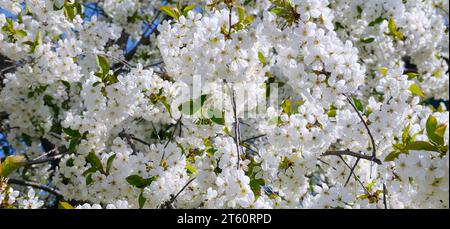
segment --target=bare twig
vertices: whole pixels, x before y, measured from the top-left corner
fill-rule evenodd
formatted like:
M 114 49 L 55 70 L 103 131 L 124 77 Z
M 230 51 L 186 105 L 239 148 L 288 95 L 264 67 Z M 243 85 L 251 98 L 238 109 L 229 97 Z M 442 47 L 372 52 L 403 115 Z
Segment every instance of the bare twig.
M 384 208 L 387 209 L 388 209 L 386 196 L 387 194 L 386 186 L 384 182 L 383 185 L 383 200 Z
M 194 177 L 185 184 L 180 190 L 177 194 L 171 196 L 170 200 L 167 201 L 160 205 L 160 208 L 163 209 L 175 209 L 175 206 L 173 206 L 173 203 L 177 198 L 196 178 Z
M 363 123 L 367 131 L 371 141 L 372 147 L 372 157 L 375 158 L 376 158 L 376 147 L 374 139 L 369 127 L 368 126 L 367 122 L 364 119 L 356 107 L 348 96 L 344 94 L 344 95 L 357 114 L 360 119 Z
M 328 151 L 322 154 L 322 156 L 327 156 L 331 155 L 338 156 L 344 156 L 342 155 L 352 156 L 357 158 L 364 159 L 370 161 L 372 161 L 378 164 L 382 164 L 381 160 L 371 157 L 373 156 L 366 155 L 359 153 L 354 152 L 349 150 L 343 150 L 341 151 Z
M 136 141 L 147 146 L 151 146 L 151 144 L 146 142 L 145 141 L 134 136 L 131 136 L 131 139 Z
M 367 194 L 370 195 L 370 193 L 362 182 L 357 175 L 353 173 L 354 178 L 355 178 L 362 187 Z M 340 154 L 339 156 L 338 156 L 349 169 L 353 169 L 352 168 L 345 160 Z
M 182 116 L 177 120 L 176 124 L 175 124 L 171 134 L 165 145 L 164 144 L 163 152 L 160 163 L 161 165 L 161 163 L 164 159 L 165 155 L 165 150 L 170 142 L 172 141 L 175 134 L 176 130 L 179 124 L 181 129 L 181 122 Z
M 135 145 L 133 139 L 130 134 L 124 133 L 123 134 L 123 135 L 127 141 L 128 145 L 130 145 L 131 148 L 133 152 L 133 154 L 136 154 L 137 152 L 136 146 Z
M 237 154 L 237 168 L 239 171 L 240 167 L 240 141 L 240 124 L 237 115 L 237 109 L 236 105 L 235 94 L 234 89 L 232 89 L 232 101 L 233 113 L 235 121 L 235 125 L 234 130 L 235 134 L 234 138 L 236 146 Z
M 266 136 L 266 134 L 262 134 L 260 135 L 256 135 L 258 136 L 251 137 L 242 141 L 244 143 L 250 141 L 257 140 L 255 139 L 261 138 Z
M 141 37 L 135 45 L 132 50 L 130 50 L 127 54 L 126 52 L 125 58 L 126 60 L 130 60 L 133 57 L 137 50 L 139 45 L 140 46 L 143 43 L 146 38 L 146 34 L 152 29 L 153 29 L 155 23 L 159 18 L 161 14 L 161 11 L 158 11 L 155 15 L 152 21 L 148 24 L 146 29 L 145 30 L 142 34 Z
M 326 165 L 330 166 L 332 169 L 337 170 L 336 168 L 332 166 L 327 162 L 326 162 L 319 158 L 318 161 L 319 161 L 325 164 Z
M 57 160 L 61 158 L 66 154 L 67 150 L 65 147 L 56 147 L 51 150 L 39 156 L 34 159 L 23 163 L 24 166 L 29 165 L 42 164 L 47 162 L 51 162 Z
M 36 182 L 31 181 L 27 181 L 15 179 L 12 178 L 8 180 L 8 183 L 18 185 L 25 186 L 29 186 L 35 188 L 37 188 L 43 190 L 60 197 L 63 197 L 62 193 L 58 190 L 52 187 L 47 186 Z
M 344 187 L 346 187 L 348 183 L 349 182 L 352 175 L 353 173 L 354 175 L 354 171 L 358 164 L 361 158 L 357 158 L 356 162 L 355 163 L 351 169 L 350 173 L 344 185 Z

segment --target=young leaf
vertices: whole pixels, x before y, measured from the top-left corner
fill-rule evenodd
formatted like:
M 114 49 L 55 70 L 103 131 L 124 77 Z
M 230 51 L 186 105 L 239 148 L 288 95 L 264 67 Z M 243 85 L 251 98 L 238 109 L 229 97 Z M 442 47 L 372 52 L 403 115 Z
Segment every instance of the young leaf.
M 138 198 L 139 207 L 141 210 L 144 206 L 146 201 L 146 199 L 143 195 L 143 192 L 141 192 Z
M 412 94 L 417 95 L 421 97 L 424 97 L 425 96 L 422 91 L 420 87 L 418 85 L 414 84 L 413 83 L 410 87 L 410 90 Z
M 108 60 L 104 56 L 100 55 L 96 55 L 96 61 L 97 65 L 101 71 L 102 75 L 104 76 L 109 73 L 110 67 Z
M 58 209 L 74 209 L 74 207 L 72 205 L 65 201 L 59 201 L 58 205 Z
M 430 135 L 434 133 L 436 130 L 438 126 L 438 124 L 437 120 L 433 115 L 429 115 L 429 116 L 426 122 L 426 126 L 427 136 L 430 137 Z
M 0 165 L 0 177 L 6 177 L 16 170 L 22 166 L 24 161 L 25 161 L 25 157 L 17 155 L 13 156 L 8 156 Z
M 398 156 L 402 153 L 399 151 L 394 151 L 392 152 L 385 157 L 384 161 L 389 162 L 389 161 L 393 161 L 398 158 Z
M 150 185 L 156 179 L 155 177 L 151 177 L 147 179 L 145 179 L 138 175 L 131 175 L 126 178 L 126 180 L 129 184 L 138 188 L 144 188 Z
M 238 17 L 239 21 L 243 21 L 245 18 L 245 8 L 239 5 L 238 4 L 237 9 Z
M 368 44 L 373 42 L 375 39 L 376 38 L 370 37 L 368 38 L 361 38 L 361 42 Z
M 178 10 L 178 9 L 170 7 L 171 6 L 163 6 L 159 9 L 174 19 L 177 19 L 178 20 L 180 16 L 180 14 Z
M 286 101 L 285 99 L 281 105 L 281 107 L 285 113 L 289 116 L 291 115 L 291 101 L 288 99 L 286 99 Z
M 113 162 L 116 156 L 116 154 L 114 154 L 110 156 L 107 161 L 106 169 L 106 173 L 109 174 L 110 172 L 111 167 L 112 167 Z
M 411 143 L 405 148 L 408 150 L 415 150 L 419 151 L 421 150 L 428 151 L 439 152 L 439 148 L 435 146 L 428 142 L 422 141 L 416 141 Z
M 359 99 L 353 98 L 353 100 L 354 104 L 358 111 L 363 112 L 364 112 L 364 107 L 362 103 Z
M 258 53 L 258 58 L 259 60 L 263 65 L 264 68 L 267 64 L 267 62 L 265 58 L 263 53 L 260 51 Z
M 388 70 L 389 69 L 385 67 L 381 67 L 378 69 L 380 73 L 384 76 L 387 76 Z
M 210 95 L 201 95 L 201 96 L 194 101 L 195 100 L 191 100 L 182 104 L 178 107 L 179 111 L 180 111 L 184 114 L 188 115 L 192 115 L 196 113 L 202 108 L 204 104 L 209 96 Z
M 195 174 L 196 172 L 196 168 L 191 164 L 187 162 L 186 163 L 186 171 L 187 169 L 188 173 Z
M 100 171 L 101 173 L 105 174 L 105 170 L 104 172 L 103 167 L 101 161 L 93 151 L 91 151 L 86 158 L 87 162 L 89 162 L 90 163 L 92 167 L 94 167 Z

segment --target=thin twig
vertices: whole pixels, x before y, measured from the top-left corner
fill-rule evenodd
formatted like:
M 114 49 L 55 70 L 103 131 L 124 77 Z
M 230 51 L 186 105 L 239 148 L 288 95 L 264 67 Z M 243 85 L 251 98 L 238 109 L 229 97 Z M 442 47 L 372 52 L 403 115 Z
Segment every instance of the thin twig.
M 341 151 L 328 151 L 322 154 L 321 156 L 327 156 L 332 155 L 337 156 L 341 156 L 345 155 L 363 159 L 370 161 L 372 161 L 378 164 L 382 164 L 382 162 L 378 159 L 371 156 L 366 155 L 359 153 L 354 152 L 349 150 L 343 150 Z
M 354 175 L 354 171 L 358 164 L 361 158 L 357 158 L 356 162 L 355 163 L 351 169 L 350 173 L 344 185 L 345 188 L 349 182 L 352 175 L 353 173 Z
M 369 195 L 370 195 L 370 193 L 362 182 L 356 174 L 353 174 L 354 177 L 363 188 L 365 192 Z M 343 162 L 349 169 L 352 169 L 352 167 L 347 163 L 343 157 L 339 155 L 339 157 Z
M 151 146 L 151 144 L 146 142 L 145 141 L 134 136 L 131 136 L 131 139 L 136 141 L 147 146 Z
M 132 50 L 130 50 L 127 54 L 126 52 L 125 58 L 126 60 L 130 60 L 133 57 L 137 50 L 139 45 L 146 39 L 146 35 L 151 29 L 155 29 L 152 27 L 156 26 L 154 24 L 159 18 L 161 14 L 161 11 L 158 11 L 151 22 L 147 25 L 147 27 L 143 33 L 142 33 L 141 37 L 135 45 Z
M 386 196 L 387 192 L 385 183 L 383 183 L 383 200 L 384 208 L 387 209 L 388 209 Z
M 234 139 L 235 141 L 237 153 L 237 168 L 239 171 L 240 167 L 240 128 L 240 124 L 237 115 L 237 109 L 236 105 L 235 94 L 234 89 L 230 89 L 232 90 L 232 101 L 233 113 L 235 121 L 235 125 L 234 129 L 235 135 Z
M 332 169 L 337 170 L 334 166 L 332 166 L 327 162 L 326 162 L 319 158 L 318 161 L 319 161 L 325 164 L 326 165 L 330 166 Z
M 175 206 L 174 208 L 173 203 L 177 198 L 189 185 L 189 184 L 193 182 L 196 178 L 194 177 L 185 184 L 180 190 L 177 194 L 171 196 L 170 200 L 167 201 L 162 204 L 161 204 L 159 208 L 164 209 L 175 209 Z
M 260 135 L 256 135 L 258 136 L 251 137 L 242 141 L 244 143 L 250 141 L 257 140 L 255 139 L 261 138 L 266 136 L 266 134 L 262 134 Z
M 61 154 L 53 156 L 40 159 L 24 162 L 23 166 L 24 165 L 29 165 L 42 164 L 48 162 L 54 161 L 59 159 L 63 157 L 64 155 L 65 154 Z
M 344 94 L 344 95 L 357 114 L 360 119 L 363 123 L 367 131 L 371 141 L 372 147 L 372 157 L 376 158 L 376 147 L 374 139 L 369 127 L 368 126 L 368 125 L 356 107 L 347 95 Z
M 8 183 L 18 185 L 24 186 L 28 186 L 36 188 L 43 190 L 60 197 L 63 197 L 62 193 L 58 190 L 54 188 L 31 181 L 27 181 L 14 179 L 13 178 L 8 180 Z
M 169 138 L 164 146 L 163 151 L 163 152 L 160 163 L 161 165 L 161 163 L 164 159 L 165 155 L 165 150 L 170 142 L 172 141 L 177 128 L 180 123 L 180 129 L 181 127 L 180 121 L 181 122 L 182 117 L 180 117 L 177 121 Z

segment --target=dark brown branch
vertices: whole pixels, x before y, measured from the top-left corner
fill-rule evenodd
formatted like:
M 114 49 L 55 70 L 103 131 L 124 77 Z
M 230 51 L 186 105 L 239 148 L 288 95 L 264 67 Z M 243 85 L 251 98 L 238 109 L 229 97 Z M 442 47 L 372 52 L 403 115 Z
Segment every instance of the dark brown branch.
M 171 196 L 170 200 L 167 201 L 162 204 L 161 204 L 159 208 L 164 209 L 175 209 L 175 206 L 173 204 L 174 202 L 177 198 L 196 178 L 194 177 L 185 184 L 180 190 L 177 194 Z
M 181 118 L 179 118 L 174 126 L 173 130 L 169 138 L 164 146 L 163 151 L 163 152 L 160 163 L 161 165 L 161 163 L 164 159 L 165 155 L 165 150 L 170 142 L 173 140 L 175 133 L 177 129 L 177 128 L 179 124 L 181 129 L 181 122 L 182 116 L 179 117 Z
M 388 209 L 386 197 L 387 192 L 385 183 L 383 183 L 383 200 L 384 208 L 387 209 Z
M 234 138 L 236 146 L 237 154 L 237 168 L 239 171 L 240 167 L 240 141 L 240 125 L 239 120 L 237 116 L 237 109 L 236 105 L 235 94 L 234 89 L 232 89 L 232 100 L 233 114 L 235 121 L 235 125 L 234 130 L 235 134 Z
M 49 162 L 52 162 L 60 159 L 68 152 L 65 147 L 60 147 L 56 148 L 53 148 L 53 149 L 34 159 L 23 163 L 24 166 L 29 165 L 41 164 Z
M 369 127 L 368 126 L 368 125 L 358 110 L 349 97 L 344 94 L 344 95 L 357 114 L 360 119 L 363 123 L 367 131 L 371 141 L 372 147 L 372 157 L 376 158 L 376 147 L 374 139 Z
M 136 52 L 139 46 L 143 43 L 146 38 L 146 32 L 147 34 L 149 30 L 153 28 L 154 24 L 159 18 L 161 14 L 161 11 L 158 11 L 151 22 L 146 26 L 148 26 L 142 34 L 141 37 L 136 44 L 133 49 L 126 53 L 125 58 L 127 60 L 131 60 L 134 55 Z M 159 23 L 161 21 L 160 19 Z
M 367 194 L 370 195 L 370 193 L 362 182 L 357 175 L 353 173 L 353 175 L 355 179 L 362 187 Z M 352 167 L 347 163 L 343 157 L 339 155 L 339 157 L 343 162 L 349 169 L 352 169 Z
M 354 152 L 349 150 L 345 150 L 341 151 L 328 151 L 322 154 L 321 156 L 331 156 L 329 155 L 338 156 L 344 156 L 342 155 L 352 156 L 357 158 L 364 159 L 370 161 L 372 161 L 380 165 L 382 162 L 378 159 L 371 156 L 366 155 L 359 153 Z
M 357 158 L 356 162 L 355 163 L 351 169 L 350 173 L 344 185 L 344 187 L 346 187 L 348 183 L 349 182 L 352 175 L 353 173 L 354 175 L 354 170 L 355 170 L 361 158 Z
M 47 186 L 40 184 L 36 182 L 31 181 L 27 181 L 15 179 L 14 180 L 13 178 L 8 180 L 8 183 L 18 185 L 24 186 L 28 186 L 46 191 L 57 196 L 62 197 L 63 197 L 62 193 L 58 190 L 52 187 Z
M 151 144 L 146 142 L 145 141 L 134 136 L 132 136 L 131 139 L 136 141 L 147 146 L 151 146 Z
M 262 134 L 260 135 L 256 135 L 258 136 L 251 137 L 242 141 L 244 143 L 250 141 L 257 140 L 255 139 L 261 138 L 266 136 L 266 134 Z

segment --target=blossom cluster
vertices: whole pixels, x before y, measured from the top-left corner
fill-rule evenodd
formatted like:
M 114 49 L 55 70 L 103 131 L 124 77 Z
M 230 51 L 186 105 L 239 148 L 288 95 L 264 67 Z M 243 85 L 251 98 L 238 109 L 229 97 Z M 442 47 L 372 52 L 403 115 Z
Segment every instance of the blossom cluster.
M 162 1 L 108 0 L 96 2 L 45 0 L 0 0 L 0 8 L 8 10 L 13 18 L 0 13 L 0 55 L 10 66 L 0 73 L 0 97 L 1 131 L 5 133 L 16 153 L 0 161 L 0 208 L 33 208 L 52 207 L 49 198 L 57 196 L 61 208 L 97 209 L 138 208 L 449 208 L 449 114 L 445 102 L 432 106 L 429 101 L 449 98 L 449 57 L 448 0 L 244 0 L 216 0 Z M 135 41 L 135 48 L 127 49 L 129 41 Z

